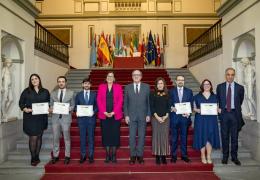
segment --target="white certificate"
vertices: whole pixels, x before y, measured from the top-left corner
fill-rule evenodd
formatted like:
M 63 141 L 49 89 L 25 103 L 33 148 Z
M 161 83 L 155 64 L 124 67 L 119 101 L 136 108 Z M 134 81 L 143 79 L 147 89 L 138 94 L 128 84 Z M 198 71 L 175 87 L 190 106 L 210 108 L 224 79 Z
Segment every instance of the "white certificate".
M 200 104 L 201 108 L 201 115 L 216 115 L 218 114 L 217 110 L 218 106 L 217 108 L 217 103 L 202 103 Z
M 46 101 L 46 103 L 32 103 L 32 115 L 47 114 L 49 113 L 49 105 Z
M 69 105 L 71 104 L 67 103 L 54 102 L 53 109 L 53 114 L 61 114 L 68 115 L 69 113 Z
M 94 105 L 77 105 L 77 115 L 78 117 L 82 117 L 86 116 L 91 117 L 94 115 L 93 106 Z
M 175 107 L 177 110 L 176 114 L 188 114 L 192 113 L 191 109 L 191 105 L 190 102 L 186 102 L 182 103 L 175 103 Z

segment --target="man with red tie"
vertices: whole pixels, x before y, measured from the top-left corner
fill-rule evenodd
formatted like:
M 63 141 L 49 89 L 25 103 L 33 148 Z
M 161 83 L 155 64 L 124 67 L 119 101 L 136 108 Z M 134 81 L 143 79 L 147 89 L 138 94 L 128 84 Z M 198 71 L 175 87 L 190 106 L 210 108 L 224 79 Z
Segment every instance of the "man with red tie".
M 242 117 L 241 105 L 242 105 L 244 97 L 244 87 L 235 82 L 234 81 L 235 73 L 235 69 L 231 68 L 226 68 L 225 74 L 226 82 L 218 85 L 216 90 L 219 103 L 219 107 L 221 111 L 219 118 L 221 121 L 221 131 L 222 147 L 223 155 L 222 164 L 227 164 L 228 162 L 230 138 L 231 136 L 231 159 L 233 163 L 237 165 L 241 165 L 241 163 L 238 159 L 237 155 L 238 149 L 238 134 L 244 124 L 245 124 Z

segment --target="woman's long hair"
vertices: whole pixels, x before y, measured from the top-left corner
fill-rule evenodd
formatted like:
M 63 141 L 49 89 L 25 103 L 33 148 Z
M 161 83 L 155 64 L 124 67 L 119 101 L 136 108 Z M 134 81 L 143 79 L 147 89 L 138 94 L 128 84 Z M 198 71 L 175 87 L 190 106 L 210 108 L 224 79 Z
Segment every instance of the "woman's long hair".
M 34 89 L 34 87 L 31 80 L 32 77 L 35 76 L 39 79 L 39 90 L 42 89 L 42 85 L 40 76 L 39 75 L 34 73 L 33 75 L 32 73 L 29 79 L 29 88 L 32 92 Z
M 157 94 L 159 90 L 158 91 L 157 85 L 159 81 L 163 81 L 164 86 L 163 91 L 165 94 L 166 95 L 168 95 L 168 91 L 166 82 L 164 78 L 160 77 L 158 77 L 155 81 L 155 94 Z

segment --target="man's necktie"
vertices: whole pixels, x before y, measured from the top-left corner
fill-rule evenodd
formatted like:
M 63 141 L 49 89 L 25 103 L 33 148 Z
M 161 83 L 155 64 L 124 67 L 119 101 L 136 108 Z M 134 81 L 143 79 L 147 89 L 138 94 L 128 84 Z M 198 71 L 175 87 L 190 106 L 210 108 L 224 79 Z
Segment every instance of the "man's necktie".
M 231 84 L 229 84 L 228 89 L 227 95 L 226 98 L 226 103 L 227 111 L 230 112 L 231 110 Z
M 59 101 L 62 102 L 63 96 L 63 90 L 61 90 L 60 94 Z M 62 118 L 62 115 L 60 113 L 59 118 Z
M 182 93 L 182 89 L 180 87 L 179 89 L 179 102 L 182 102 L 182 97 L 183 97 Z
M 138 84 L 136 84 L 136 86 L 135 90 L 136 94 L 140 93 L 138 91 Z
M 88 104 L 89 99 L 88 96 L 88 91 L 85 91 L 85 96 L 84 96 L 86 104 Z

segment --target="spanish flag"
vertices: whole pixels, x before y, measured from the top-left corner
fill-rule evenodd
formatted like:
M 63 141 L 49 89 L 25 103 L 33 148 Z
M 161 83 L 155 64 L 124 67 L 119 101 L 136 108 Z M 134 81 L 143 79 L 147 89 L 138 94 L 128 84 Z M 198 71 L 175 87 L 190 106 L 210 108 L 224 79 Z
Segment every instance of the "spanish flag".
M 103 65 L 109 64 L 111 63 L 109 50 L 108 47 L 108 46 L 104 38 L 104 36 L 101 36 L 100 39 L 98 47 L 98 56 Z

